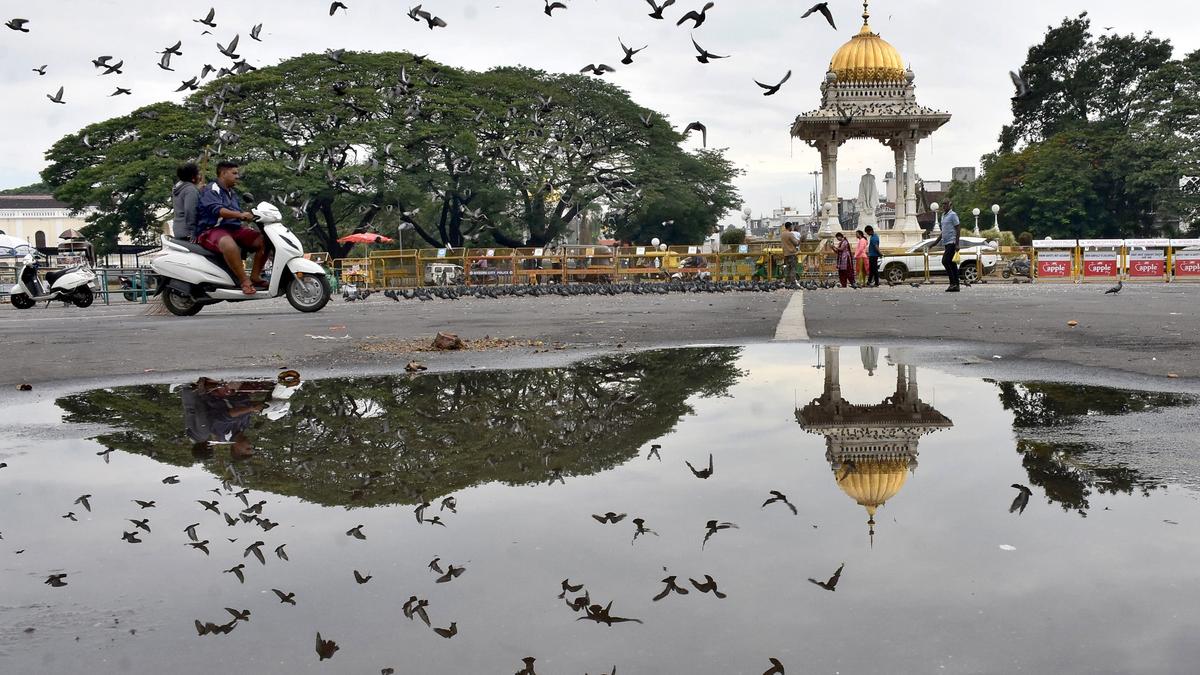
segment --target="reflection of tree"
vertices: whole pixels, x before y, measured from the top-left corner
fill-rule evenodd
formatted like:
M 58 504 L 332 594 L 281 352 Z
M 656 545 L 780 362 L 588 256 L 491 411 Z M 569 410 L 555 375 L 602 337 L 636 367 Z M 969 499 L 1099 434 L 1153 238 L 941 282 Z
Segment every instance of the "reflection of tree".
M 414 377 L 398 376 L 308 381 L 290 400 L 290 413 L 275 422 L 259 417 L 252 432 L 257 454 L 239 470 L 247 487 L 301 497 L 318 503 L 366 505 L 416 502 L 489 481 L 528 485 L 562 475 L 586 475 L 609 469 L 631 458 L 643 444 L 668 432 L 682 416 L 693 412 L 686 400 L 691 396 L 722 396 L 737 379 L 737 348 L 675 350 L 605 357 L 561 369 L 448 373 Z M 97 438 L 106 447 L 150 456 L 180 466 L 194 463 L 190 442 L 184 437 L 179 399 L 162 386 L 141 386 L 95 391 L 58 400 L 69 422 L 107 424 L 118 428 Z M 204 464 L 220 474 L 222 461 L 209 459 Z
M 1056 383 L 1018 383 L 998 382 L 1002 405 L 1014 414 L 1013 427 L 1020 432 L 1016 447 L 1031 484 L 1041 487 L 1051 501 L 1085 516 L 1090 507 L 1089 496 L 1096 492 L 1103 494 L 1132 494 L 1136 489 L 1145 495 L 1161 486 L 1157 480 L 1118 460 L 1098 442 L 1065 442 L 1048 440 L 1040 436 L 1050 429 L 1061 429 L 1093 415 L 1119 415 L 1194 403 L 1194 398 L 1185 395 L 1134 391 Z

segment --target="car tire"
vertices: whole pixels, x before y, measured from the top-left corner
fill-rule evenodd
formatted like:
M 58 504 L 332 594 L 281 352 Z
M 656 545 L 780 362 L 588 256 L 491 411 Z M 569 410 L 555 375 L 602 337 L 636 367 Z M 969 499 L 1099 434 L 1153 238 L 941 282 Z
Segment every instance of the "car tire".
M 969 284 L 975 284 L 979 279 L 979 275 L 975 262 L 965 262 L 960 265 L 960 278 L 965 282 Z
M 904 282 L 907 276 L 907 270 L 903 264 L 899 263 L 891 263 L 886 266 L 883 271 L 884 280 L 888 283 L 898 284 Z

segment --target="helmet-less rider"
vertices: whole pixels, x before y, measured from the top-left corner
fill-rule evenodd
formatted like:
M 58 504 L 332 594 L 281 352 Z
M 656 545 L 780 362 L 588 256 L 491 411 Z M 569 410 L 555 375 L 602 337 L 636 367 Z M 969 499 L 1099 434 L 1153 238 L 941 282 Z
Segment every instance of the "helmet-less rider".
M 222 255 L 228 267 L 237 278 L 245 295 L 255 295 L 256 288 L 264 289 L 269 286 L 261 277 L 266 260 L 264 238 L 260 232 L 242 224 L 254 220 L 254 214 L 242 210 L 238 196 L 234 190 L 240 180 L 238 163 L 230 161 L 218 162 L 216 180 L 201 191 L 199 198 L 196 243 L 209 250 Z M 252 252 L 254 258 L 251 276 L 247 278 L 242 260 L 241 250 Z

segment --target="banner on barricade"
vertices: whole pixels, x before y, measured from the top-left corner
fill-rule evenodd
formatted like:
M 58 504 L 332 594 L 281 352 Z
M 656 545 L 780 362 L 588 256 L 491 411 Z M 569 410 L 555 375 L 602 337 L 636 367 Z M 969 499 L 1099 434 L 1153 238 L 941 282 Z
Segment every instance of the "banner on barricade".
M 1174 276 L 1179 277 L 1200 278 L 1200 250 L 1193 251 L 1179 251 L 1174 254 Z
M 1147 278 L 1164 277 L 1166 272 L 1165 252 L 1161 250 L 1132 250 L 1127 253 L 1127 274 L 1133 278 Z
M 1037 257 L 1037 273 L 1039 278 L 1070 278 L 1073 274 L 1073 253 L 1069 251 L 1054 250 L 1041 252 Z
M 1083 277 L 1088 278 L 1116 278 L 1118 274 L 1118 252 L 1114 251 L 1085 251 L 1083 262 Z

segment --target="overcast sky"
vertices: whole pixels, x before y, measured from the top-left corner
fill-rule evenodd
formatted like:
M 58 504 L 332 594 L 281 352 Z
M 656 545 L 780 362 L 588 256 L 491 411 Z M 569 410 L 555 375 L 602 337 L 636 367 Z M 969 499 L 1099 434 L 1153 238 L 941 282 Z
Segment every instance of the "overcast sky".
M 450 27 L 433 31 L 407 18 L 407 0 L 344 0 L 350 10 L 328 17 L 329 0 L 204 0 L 186 3 L 161 0 L 0 0 L 0 19 L 29 18 L 28 35 L 0 27 L 0 189 L 37 181 L 45 149 L 64 134 L 161 99 L 182 100 L 173 90 L 207 63 L 220 66 L 230 63 L 214 47 L 241 33 L 240 54 L 255 66 L 270 65 L 297 54 L 335 48 L 370 51 L 409 50 L 458 67 L 482 70 L 493 66 L 520 64 L 550 71 L 574 72 L 587 63 L 604 62 L 620 68 L 608 77 L 641 104 L 665 113 L 677 127 L 698 119 L 708 124 L 710 145 L 728 148 L 730 158 L 746 171 L 738 186 L 756 216 L 784 204 L 807 208 L 817 152 L 789 139 L 788 130 L 796 114 L 819 106 L 819 85 L 833 53 L 860 28 L 861 1 L 831 0 L 840 30 L 835 32 L 817 16 L 800 21 L 809 0 L 718 0 L 695 37 L 707 50 L 732 57 L 703 66 L 695 61 L 688 29 L 674 25 L 679 16 L 705 0 L 680 0 L 666 11 L 669 21 L 652 21 L 646 0 L 571 0 L 550 19 L 543 14 L 544 0 L 425 0 L 423 7 L 446 19 Z M 1151 33 L 1172 40 L 1178 55 L 1200 48 L 1200 12 L 1183 0 L 1002 0 L 877 0 L 871 3 L 873 28 L 896 47 L 915 72 L 919 103 L 953 113 L 952 121 L 919 148 L 918 173 L 927 180 L 949 179 L 951 167 L 976 164 L 980 155 L 993 149 L 1000 126 L 1009 118 L 1009 70 L 1019 67 L 1029 46 L 1040 41 L 1047 27 L 1087 9 L 1097 31 L 1108 25 L 1123 33 Z M 868 166 L 881 176 L 892 166 L 892 151 L 873 141 L 856 141 L 841 148 L 839 173 L 841 195 L 856 197 L 858 178 Z M 89 61 L 104 53 L 125 60 L 125 75 L 100 77 Z M 177 74 L 158 69 L 156 52 L 182 38 L 184 56 L 173 61 Z M 790 69 L 794 76 L 775 97 L 763 97 L 753 81 L 776 82 Z M 629 67 L 621 67 L 618 35 L 630 46 L 650 45 Z M 202 36 L 198 22 L 211 4 L 216 10 L 214 36 Z M 64 85 L 66 105 L 54 105 L 44 96 Z M 262 44 L 249 40 L 249 29 L 263 22 Z M 133 89 L 134 96 L 108 97 L 117 85 Z M 30 70 L 47 63 L 45 77 Z

